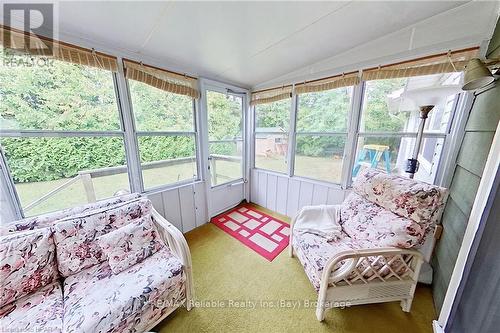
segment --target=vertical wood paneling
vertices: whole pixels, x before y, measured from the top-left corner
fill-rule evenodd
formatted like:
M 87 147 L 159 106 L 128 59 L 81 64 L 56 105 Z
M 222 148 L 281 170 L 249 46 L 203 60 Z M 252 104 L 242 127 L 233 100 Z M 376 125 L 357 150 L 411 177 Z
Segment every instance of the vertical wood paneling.
M 193 187 L 191 186 L 180 187 L 179 190 L 180 207 L 182 226 L 183 232 L 187 232 L 195 228 L 196 226 L 195 204 L 194 197 Z
M 288 186 L 288 177 L 280 177 L 282 176 L 278 177 L 277 190 L 277 194 L 276 211 L 281 214 L 286 215 L 287 213 L 287 208 Z
M 266 205 L 265 207 L 271 210 L 276 211 L 276 205 L 277 185 L 277 177 L 278 176 L 269 174 L 267 177 L 267 186 Z
M 257 198 L 257 204 L 261 205 L 261 206 L 265 207 L 267 202 L 267 173 L 259 172 L 259 179 L 257 193 L 258 193 Z
M 147 196 L 150 201 L 151 201 L 154 208 L 158 213 L 164 217 L 165 217 L 164 207 L 163 203 L 162 194 L 160 193 L 155 193 Z
M 299 209 L 300 209 L 305 206 L 311 205 L 315 185 L 311 183 L 305 181 L 301 181 L 299 199 Z
M 294 216 L 298 210 L 299 202 L 299 195 L 301 183 L 300 181 L 292 179 L 290 179 L 288 185 L 287 211 L 286 215 L 290 217 Z
M 162 191 L 162 195 L 164 210 L 164 216 L 168 221 L 174 225 L 180 230 L 184 232 L 182 225 L 182 219 L 181 215 L 180 208 L 179 194 L 178 189 L 173 189 L 163 192 Z
M 206 223 L 208 219 L 207 216 L 207 207 L 205 187 L 205 183 L 197 183 L 195 186 L 195 197 L 194 195 L 195 204 L 196 226 L 199 226 Z
M 314 190 L 312 198 L 312 205 L 323 205 L 327 203 L 328 197 L 328 187 L 320 185 L 314 185 Z
M 345 195 L 344 191 L 346 190 L 329 188 L 328 193 L 328 197 L 327 201 L 329 205 L 337 205 L 342 203 L 344 199 Z
M 444 230 L 442 237 L 438 242 L 432 263 L 434 270 L 433 294 L 436 307 L 440 311 L 461 245 L 463 237 L 481 178 L 485 163 L 487 158 L 500 116 L 500 110 L 498 106 L 500 102 L 500 84 L 495 87 L 479 94 L 475 99 L 466 124 L 464 139 L 461 144 L 457 160 L 454 166 L 455 170 L 450 187 L 450 195 L 443 215 L 442 222 Z
M 250 183 L 251 189 L 251 194 L 250 201 L 256 203 L 257 203 L 258 193 L 259 176 L 259 172 L 255 169 L 252 169 L 251 174 L 251 185 Z

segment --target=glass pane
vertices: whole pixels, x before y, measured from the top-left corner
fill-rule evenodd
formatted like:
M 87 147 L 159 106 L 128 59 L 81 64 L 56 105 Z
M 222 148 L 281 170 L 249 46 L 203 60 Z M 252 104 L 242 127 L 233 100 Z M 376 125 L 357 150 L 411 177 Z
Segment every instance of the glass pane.
M 339 131 L 343 132 L 347 131 L 347 121 L 351 103 L 352 87 L 346 87 L 322 92 L 308 93 L 299 95 L 297 122 L 297 132 L 332 132 Z
M 419 164 L 419 169 L 415 175 L 415 179 L 416 179 L 430 183 L 434 182 L 437 171 L 439 164 L 444 144 L 444 138 L 424 138 L 422 142 L 420 153 L 418 158 Z
M 287 173 L 287 164 L 288 142 L 288 133 L 275 133 L 271 134 L 267 133 L 255 133 L 255 167 L 258 168 L 270 170 L 282 173 Z
M 237 142 L 209 143 L 210 163 L 210 169 L 212 186 L 216 186 L 224 183 L 243 178 L 242 169 L 242 141 L 237 141 Z
M 415 138 L 409 137 L 364 137 L 360 136 L 358 140 L 355 162 L 352 173 L 354 179 L 360 171 L 366 168 L 375 168 L 389 174 L 409 175 L 404 172 L 406 164 L 406 160 L 411 157 L 415 142 Z
M 297 135 L 295 163 L 295 175 L 315 179 L 337 183 L 341 182 L 342 167 L 345 143 L 346 139 L 346 135 L 322 136 L 313 136 Z
M 194 125 L 193 102 L 192 98 L 182 95 L 166 92 L 138 81 L 128 80 L 132 102 L 133 111 L 137 130 L 140 131 L 194 131 Z
M 265 132 L 287 132 L 289 128 L 290 118 L 291 99 L 286 99 L 271 103 L 259 104 L 255 106 L 255 123 L 256 131 Z
M 120 122 L 115 93 L 112 72 L 73 64 L 55 60 L 49 60 L 34 66 L 23 65 L 19 60 L 26 60 L 26 57 L 8 55 L 0 50 L 0 118 L 0 129 L 23 130 L 62 130 L 85 131 L 120 130 Z
M 211 91 L 207 91 L 208 128 L 209 134 L 209 140 L 218 140 L 240 138 L 242 137 L 242 97 Z
M 119 190 L 129 190 L 128 178 L 123 140 L 122 138 L 108 137 L 91 138 L 85 137 L 70 137 L 65 138 L 2 138 L 1 143 L 23 208 L 26 216 L 30 216 L 61 209 L 89 202 L 84 185 L 94 189 L 97 200 L 110 197 Z M 50 192 L 66 184 L 62 190 L 30 208 L 31 204 Z M 77 178 L 79 174 L 91 175 L 89 179 Z
M 461 73 L 447 73 L 432 75 L 394 79 L 370 81 L 366 82 L 362 119 L 360 126 L 360 131 L 394 132 L 416 132 L 420 123 L 419 110 L 419 104 L 428 104 L 430 99 L 435 106 L 429 115 L 426 126 L 426 131 L 443 132 L 447 131 L 452 117 L 454 101 L 459 89 L 459 84 Z
M 138 139 L 141 162 L 143 180 L 145 189 L 171 184 L 186 180 L 193 180 L 197 179 L 195 140 L 194 136 L 139 136 Z

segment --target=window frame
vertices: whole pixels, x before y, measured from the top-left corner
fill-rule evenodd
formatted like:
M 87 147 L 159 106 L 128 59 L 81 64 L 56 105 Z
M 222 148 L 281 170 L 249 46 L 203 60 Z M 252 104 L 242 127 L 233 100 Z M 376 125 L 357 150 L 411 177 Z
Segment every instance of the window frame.
M 206 166 L 209 174 L 213 176 L 210 169 L 210 164 L 211 160 L 210 153 L 210 145 L 214 143 L 236 143 L 241 142 L 242 146 L 241 163 L 240 162 L 241 174 L 240 178 L 233 179 L 226 182 L 214 185 L 211 178 L 210 180 L 206 179 L 204 180 L 210 182 L 210 190 L 216 189 L 240 183 L 246 183 L 248 178 L 247 173 L 246 164 L 248 146 L 245 146 L 245 142 L 247 123 L 247 97 L 246 93 L 241 92 L 228 88 L 217 82 L 204 82 L 203 92 L 206 106 L 205 114 L 206 113 L 205 117 L 206 143 Z M 217 140 L 210 140 L 210 137 L 208 125 L 209 121 L 208 112 L 208 92 L 214 92 L 226 95 L 230 95 L 241 99 L 242 105 L 242 124 L 241 133 L 239 137 Z
M 251 140 L 253 149 L 252 150 L 252 161 L 251 165 L 253 169 L 259 170 L 276 174 L 281 176 L 286 175 L 290 177 L 293 172 L 293 167 L 291 164 L 293 163 L 290 158 L 291 154 L 295 152 L 295 149 L 291 146 L 295 144 L 295 133 L 294 129 L 295 125 L 295 120 L 293 118 L 295 114 L 293 111 L 295 107 L 297 95 L 293 94 L 292 97 L 285 99 L 290 100 L 289 111 L 289 127 L 286 132 L 272 131 L 266 131 L 258 132 L 256 131 L 257 127 L 256 125 L 257 121 L 257 105 L 251 106 L 250 108 L 250 112 L 252 115 L 252 136 Z M 287 160 L 286 171 L 284 172 L 268 169 L 256 166 L 256 144 L 257 134 L 270 134 L 281 135 L 285 134 L 288 138 L 288 143 Z
M 396 132 L 382 131 L 360 131 L 359 128 L 362 116 L 366 89 L 366 85 L 367 81 L 361 81 L 359 85 L 360 85 L 361 96 L 359 98 L 359 103 L 356 132 L 354 133 L 353 154 L 350 167 L 346 181 L 346 187 L 350 187 L 352 183 L 352 170 L 355 164 L 356 155 L 358 148 L 359 137 L 383 137 L 412 138 L 416 139 L 418 133 L 414 131 L 400 131 Z M 423 139 L 432 138 L 443 139 L 443 146 L 438 166 L 436 168 L 437 171 L 434 176 L 434 184 L 438 179 L 442 178 L 441 166 L 447 164 L 448 153 L 451 143 L 449 138 L 452 134 L 452 129 L 461 101 L 463 98 L 464 92 L 458 92 L 451 102 L 452 106 L 450 118 L 446 130 L 442 132 L 438 131 L 428 131 L 424 130 L 422 137 Z M 421 156 L 422 152 L 419 152 L 419 163 L 421 160 Z
M 352 186 L 352 173 L 356 160 L 359 137 L 380 137 L 417 138 L 417 132 L 413 131 L 404 132 L 370 131 L 360 131 L 360 126 L 366 89 L 366 81 L 361 80 L 359 84 L 352 86 L 351 102 L 347 122 L 347 132 L 341 131 L 315 132 L 296 132 L 296 125 L 298 110 L 298 95 L 292 89 L 289 134 L 288 167 L 288 173 L 286 174 L 272 170 L 256 167 L 255 160 L 256 111 L 254 105 L 250 109 L 250 113 L 253 118 L 251 123 L 252 129 L 252 169 L 272 174 L 324 185 L 333 188 L 346 190 Z M 341 180 L 339 184 L 309 177 L 295 175 L 296 138 L 301 135 L 346 135 Z M 445 185 L 447 171 L 443 168 L 447 168 L 453 158 L 454 150 L 453 143 L 451 139 L 459 134 L 461 119 L 465 110 L 470 106 L 470 95 L 465 92 L 458 92 L 452 102 L 451 115 L 446 130 L 442 131 L 424 131 L 422 139 L 433 138 L 443 139 L 443 145 L 434 177 L 434 184 Z M 272 132 L 264 134 L 277 134 Z
M 336 186 L 343 188 L 344 182 L 344 176 L 347 166 L 351 164 L 348 158 L 347 149 L 349 141 L 349 136 L 352 119 L 353 108 L 355 101 L 355 94 L 356 86 L 340 87 L 331 90 L 351 88 L 351 94 L 347 113 L 346 126 L 345 131 L 326 131 L 314 132 L 306 131 L 302 132 L 297 130 L 297 122 L 299 110 L 299 103 L 300 95 L 296 94 L 295 111 L 294 137 L 293 158 L 293 163 L 290 174 L 293 177 L 330 184 Z M 345 138 L 345 143 L 342 156 L 342 169 L 340 178 L 338 183 L 322 179 L 319 179 L 311 177 L 295 175 L 296 153 L 297 148 L 296 145 L 298 136 L 322 136 L 333 137 L 340 136 Z
M 179 187 L 188 184 L 199 182 L 201 181 L 200 152 L 200 147 L 198 109 L 198 104 L 196 100 L 192 98 L 193 131 L 141 131 L 137 130 L 135 114 L 133 108 L 132 96 L 130 88 L 129 80 L 124 77 L 126 88 L 126 93 L 128 97 L 128 104 L 132 128 L 131 130 L 135 139 L 133 145 L 135 151 L 133 153 L 136 157 L 137 166 L 139 175 L 138 178 L 138 190 L 142 193 L 155 193 Z M 140 156 L 139 137 L 147 137 L 145 136 L 156 137 L 183 136 L 189 136 L 194 138 L 195 152 L 196 178 L 192 179 L 186 179 L 176 182 L 154 186 L 149 188 L 145 188 L 144 182 L 142 162 Z M 154 87 L 149 87 L 152 89 L 158 89 Z M 165 91 L 166 94 L 171 93 Z
M 116 130 L 111 130 L 97 131 L 93 130 L 89 131 L 69 130 L 36 130 L 32 129 L 26 130 L 0 130 L 0 138 L 46 138 L 50 137 L 57 138 L 61 138 L 84 137 L 88 138 L 111 137 L 117 137 L 122 139 L 126 163 L 128 186 L 128 190 L 133 190 L 131 170 L 129 165 L 129 161 L 126 136 L 127 135 L 124 117 L 118 86 L 118 77 L 119 73 L 114 72 L 110 72 L 113 84 L 117 109 L 119 119 L 120 129 Z M 0 145 L 1 155 L 1 160 L 0 166 L 3 175 L 6 180 L 7 187 L 12 197 L 16 214 L 19 219 L 26 218 L 25 209 L 22 205 L 5 155 L 4 148 Z M 102 200 L 107 198 L 99 198 Z

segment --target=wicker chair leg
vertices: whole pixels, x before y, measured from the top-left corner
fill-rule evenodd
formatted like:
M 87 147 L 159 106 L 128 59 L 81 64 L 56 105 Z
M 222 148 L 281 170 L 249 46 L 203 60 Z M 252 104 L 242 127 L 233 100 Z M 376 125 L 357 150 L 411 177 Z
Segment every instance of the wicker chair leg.
M 404 312 L 410 312 L 412 304 L 412 300 L 414 299 L 410 298 L 412 299 L 407 299 L 401 300 L 401 307 Z
M 318 303 L 316 311 L 316 316 L 318 321 L 320 321 L 320 322 L 324 320 L 324 313 L 325 311 L 324 306 L 320 303 Z
M 320 322 L 324 320 L 325 307 L 326 303 L 326 288 L 322 286 L 322 289 L 320 286 L 320 289 L 318 293 L 318 301 L 316 309 L 316 316 L 318 320 Z

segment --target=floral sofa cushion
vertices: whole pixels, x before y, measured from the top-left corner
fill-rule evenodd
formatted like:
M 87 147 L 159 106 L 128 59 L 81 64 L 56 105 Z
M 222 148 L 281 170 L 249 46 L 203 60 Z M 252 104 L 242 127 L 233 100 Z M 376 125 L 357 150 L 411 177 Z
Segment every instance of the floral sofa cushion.
M 62 289 L 58 280 L 32 293 L 19 299 L 12 303 L 5 306 L 0 309 L 0 317 L 1 327 L 0 331 L 5 332 L 45 332 L 56 333 L 63 332 L 63 300 Z
M 142 195 L 138 193 L 132 193 L 119 196 L 115 196 L 107 199 L 88 204 L 61 210 L 20 220 L 10 224 L 0 227 L 0 234 L 3 235 L 8 233 L 26 230 L 32 230 L 36 228 L 42 228 L 51 226 L 55 221 L 67 218 L 68 217 L 102 208 L 109 208 L 115 205 L 140 198 Z
M 112 271 L 116 274 L 140 262 L 155 253 L 163 247 L 163 243 L 158 236 L 158 232 L 152 220 L 151 215 L 146 215 L 118 229 L 97 238 L 97 242 L 108 259 L 108 263 Z
M 182 263 L 165 247 L 158 252 L 115 276 L 106 262 L 93 266 L 65 279 L 64 284 L 64 322 L 65 332 L 142 332 L 158 319 L 167 311 L 185 299 L 185 279 Z
M 137 200 L 127 202 L 113 206 L 113 208 L 104 208 L 87 213 L 74 216 L 58 222 L 54 226 L 54 237 L 56 246 L 57 260 L 59 272 L 64 277 L 77 273 L 81 270 L 100 263 L 105 260 L 102 251 L 97 242 L 96 238 L 119 228 L 140 217 L 151 213 L 151 203 L 148 199 L 142 198 Z
M 440 218 L 441 213 L 447 198 L 448 191 L 444 188 L 396 175 L 389 175 L 374 169 L 367 169 L 356 177 L 356 179 L 352 185 L 354 192 L 368 200 L 381 206 L 400 216 L 408 218 L 422 224 L 431 225 L 438 223 Z
M 48 228 L 40 229 L 3 236 L 0 241 L 0 283 L 2 288 L 0 298 L 0 306 L 10 303 L 52 282 L 58 277 L 55 259 L 55 246 L 51 230 Z
M 426 230 L 413 220 L 399 216 L 365 199 L 359 195 L 353 192 L 345 200 L 341 206 L 341 218 L 343 231 L 350 237 L 354 239 L 366 239 L 371 240 L 381 247 L 389 247 L 410 248 L 419 245 L 423 238 Z

